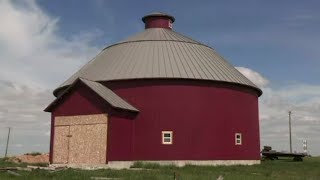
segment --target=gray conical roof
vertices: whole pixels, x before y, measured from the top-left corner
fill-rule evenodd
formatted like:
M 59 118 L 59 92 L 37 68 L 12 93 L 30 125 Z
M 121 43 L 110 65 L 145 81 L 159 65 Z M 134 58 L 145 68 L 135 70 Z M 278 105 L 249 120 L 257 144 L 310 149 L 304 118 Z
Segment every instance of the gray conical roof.
M 81 77 L 95 81 L 125 80 L 132 79 L 168 78 L 179 79 L 209 80 L 223 82 L 240 84 L 254 88 L 261 94 L 261 90 L 231 65 L 213 49 L 207 46 L 169 29 L 161 28 L 150 28 L 125 40 L 110 46 L 104 49 L 93 59 L 84 66 L 56 89 L 55 93 L 61 88 L 69 85 L 78 78 Z

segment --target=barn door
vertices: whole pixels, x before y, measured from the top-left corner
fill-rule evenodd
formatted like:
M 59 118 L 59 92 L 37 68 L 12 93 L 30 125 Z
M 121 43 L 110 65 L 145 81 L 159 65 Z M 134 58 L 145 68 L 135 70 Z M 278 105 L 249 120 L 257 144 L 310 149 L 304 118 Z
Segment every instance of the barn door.
M 70 135 L 71 135 L 69 147 L 70 147 L 69 152 L 69 158 L 68 162 L 72 164 L 102 164 L 106 163 L 106 150 L 107 124 L 95 124 L 93 125 L 75 125 L 70 127 Z
M 54 153 L 53 159 L 53 163 L 60 164 L 64 164 L 68 163 L 68 149 L 69 139 L 68 134 L 69 136 L 69 126 L 58 126 L 56 127 L 55 128 L 54 144 L 53 155 Z
M 53 158 L 53 163 L 60 164 L 106 164 L 107 140 L 107 115 L 102 114 L 100 115 L 94 115 L 72 116 L 61 116 L 55 118 L 55 133 L 54 137 Z

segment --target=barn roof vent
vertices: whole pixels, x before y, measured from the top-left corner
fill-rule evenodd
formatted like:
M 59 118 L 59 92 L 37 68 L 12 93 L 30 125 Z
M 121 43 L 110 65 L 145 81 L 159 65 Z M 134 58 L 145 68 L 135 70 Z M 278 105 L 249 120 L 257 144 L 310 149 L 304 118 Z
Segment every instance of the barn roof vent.
M 143 17 L 142 16 L 142 20 L 145 24 L 145 29 L 152 28 L 161 28 L 172 29 L 172 24 L 175 20 L 176 19 L 172 16 L 164 13 L 157 12 L 153 12 L 155 13 L 152 13 Z

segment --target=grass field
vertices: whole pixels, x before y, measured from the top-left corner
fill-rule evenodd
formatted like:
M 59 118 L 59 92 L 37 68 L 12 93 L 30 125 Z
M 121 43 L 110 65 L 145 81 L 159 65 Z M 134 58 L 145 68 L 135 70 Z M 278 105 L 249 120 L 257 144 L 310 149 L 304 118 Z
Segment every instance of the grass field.
M 173 166 L 160 166 L 152 164 L 137 164 L 137 167 L 147 168 L 144 170 L 88 170 L 68 169 L 55 172 L 50 172 L 43 170 L 34 170 L 30 172 L 26 171 L 15 171 L 23 176 L 18 177 L 10 174 L 5 171 L 0 171 L 0 179 L 42 179 L 90 179 L 90 177 L 97 177 L 120 178 L 134 180 L 174 180 L 174 174 L 176 174 L 178 180 L 216 180 L 220 175 L 223 176 L 224 180 L 264 180 L 268 179 L 273 180 L 293 180 L 297 179 L 306 180 L 320 180 L 320 157 L 309 157 L 305 158 L 303 162 L 296 162 L 287 159 L 285 160 L 263 161 L 261 165 L 247 166 L 218 166 L 214 167 L 206 166 L 187 166 L 180 168 Z M 5 162 L 0 159 L 0 167 L 17 166 L 17 164 Z M 26 164 L 22 164 L 19 166 L 26 166 Z

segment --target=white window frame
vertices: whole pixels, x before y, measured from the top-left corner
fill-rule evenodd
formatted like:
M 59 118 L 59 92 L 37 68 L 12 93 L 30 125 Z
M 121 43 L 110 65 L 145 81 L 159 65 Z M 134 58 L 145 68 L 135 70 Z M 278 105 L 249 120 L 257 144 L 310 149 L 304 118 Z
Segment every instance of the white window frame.
M 235 133 L 235 145 L 242 145 L 242 133 Z M 239 135 L 239 139 L 238 137 Z M 238 140 L 239 140 L 239 141 L 238 142 Z
M 164 144 L 168 145 L 173 144 L 173 131 L 162 131 L 162 144 Z M 165 134 L 170 134 L 170 137 L 166 137 L 165 138 Z M 167 139 L 169 139 L 169 142 L 165 141 L 165 139 L 169 138 Z
M 172 24 L 173 24 L 171 20 L 169 19 L 168 23 L 168 27 L 172 29 Z

